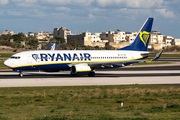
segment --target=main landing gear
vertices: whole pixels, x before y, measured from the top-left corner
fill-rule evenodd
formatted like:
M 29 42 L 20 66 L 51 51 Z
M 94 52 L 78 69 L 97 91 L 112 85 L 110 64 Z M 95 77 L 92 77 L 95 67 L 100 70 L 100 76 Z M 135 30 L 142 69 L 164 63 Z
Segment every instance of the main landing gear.
M 93 71 L 91 71 L 88 75 L 88 76 L 93 77 L 95 76 L 95 72 Z
M 72 77 L 81 76 L 87 75 L 88 74 L 73 74 L 72 72 L 70 73 Z M 91 71 L 88 75 L 90 77 L 94 77 L 95 76 L 95 72 L 93 71 Z

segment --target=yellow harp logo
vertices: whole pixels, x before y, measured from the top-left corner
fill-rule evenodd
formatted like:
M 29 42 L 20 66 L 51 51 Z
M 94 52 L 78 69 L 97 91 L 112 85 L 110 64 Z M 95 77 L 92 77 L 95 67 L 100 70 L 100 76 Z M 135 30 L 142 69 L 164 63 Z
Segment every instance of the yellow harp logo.
M 140 31 L 140 35 L 139 36 L 141 40 L 144 44 L 146 46 L 149 36 L 150 38 L 150 33 L 145 31 L 141 32 L 143 31 Z

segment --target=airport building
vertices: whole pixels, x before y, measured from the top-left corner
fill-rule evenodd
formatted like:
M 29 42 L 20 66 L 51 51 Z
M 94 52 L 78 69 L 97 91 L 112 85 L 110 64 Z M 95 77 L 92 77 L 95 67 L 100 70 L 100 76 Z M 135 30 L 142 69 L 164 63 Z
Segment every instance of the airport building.
M 150 49 L 154 48 L 152 49 L 158 50 L 162 48 L 164 46 L 165 46 L 164 36 L 159 32 L 157 31 L 152 31 L 151 34 L 148 48 Z
M 174 38 L 171 36 L 164 36 L 165 45 L 168 46 L 174 45 Z
M 180 39 L 174 39 L 174 42 L 176 46 L 180 46 Z
M 68 45 L 71 41 L 72 40 L 77 40 L 79 44 L 79 45 L 94 46 L 105 47 L 105 44 L 109 41 L 107 40 L 102 40 L 100 37 L 100 33 L 96 33 L 92 35 L 90 32 L 83 32 L 82 34 L 74 35 L 68 35 L 67 37 L 67 41 Z
M 102 39 L 101 41 L 100 34 L 102 33 L 94 33 L 96 34 L 92 34 L 91 37 L 91 41 L 94 42 L 102 42 Z
M 119 43 L 122 41 L 126 41 L 125 37 L 126 39 L 126 35 L 125 32 L 123 32 L 119 30 L 116 31 L 113 31 L 103 32 L 100 34 L 100 38 L 103 40 L 108 40 L 108 42 L 112 42 Z
M 77 40 L 80 46 L 81 45 L 91 45 L 91 33 L 89 32 L 83 32 L 82 34 L 74 35 L 67 35 L 67 43 L 68 45 L 71 41 L 72 40 Z
M 161 33 L 156 31 L 152 31 L 151 33 L 151 37 L 150 44 L 164 44 L 164 40 L 163 42 L 164 37 Z
M 54 28 L 53 35 L 53 39 L 56 39 L 54 38 L 58 36 L 64 38 L 67 43 L 67 36 L 70 35 L 71 35 L 71 31 L 67 28 L 63 27 L 59 28 Z
M 32 32 L 30 32 L 29 31 L 28 36 L 32 36 L 37 38 L 39 42 L 48 42 L 53 39 L 53 33 L 51 32 L 40 32 L 36 33 Z
M 70 30 L 68 28 L 62 27 L 60 28 L 54 28 L 53 32 L 37 32 L 39 33 L 30 32 L 29 31 L 28 36 L 25 33 L 26 37 L 30 36 L 32 36 L 36 37 L 39 41 L 40 42 L 48 42 L 51 40 L 55 39 L 56 35 L 57 36 L 64 38 L 67 43 L 70 43 L 72 39 L 73 40 L 77 40 L 79 44 L 80 45 L 105 47 L 106 44 L 110 45 L 118 49 L 129 45 L 130 44 L 134 41 L 138 33 L 136 32 L 124 32 L 120 30 L 112 31 L 105 32 L 92 34 L 89 32 L 84 32 L 80 34 L 74 35 L 72 35 Z M 180 46 L 180 39 L 175 39 L 171 36 L 165 36 L 160 33 L 161 32 L 156 31 L 152 31 L 151 34 L 148 48 L 158 50 L 162 48 L 164 46 L 172 46 L 177 45 L 175 46 Z M 12 35 L 16 34 L 12 31 L 5 30 L 1 35 L 3 34 L 8 35 L 6 34 Z M 13 42 L 13 40 L 9 40 L 12 42 Z
M 132 43 L 135 39 L 138 33 L 136 32 L 125 32 L 126 36 L 126 40 L 130 42 L 128 43 Z
M 12 36 L 13 35 L 15 35 L 14 31 L 10 31 L 6 30 L 1 34 L 7 35 L 8 35 L 8 34 Z

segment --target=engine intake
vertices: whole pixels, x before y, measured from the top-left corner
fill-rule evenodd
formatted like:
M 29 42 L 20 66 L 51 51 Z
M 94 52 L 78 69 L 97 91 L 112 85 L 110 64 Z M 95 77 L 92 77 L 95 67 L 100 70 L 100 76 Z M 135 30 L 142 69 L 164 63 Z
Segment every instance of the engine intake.
M 75 64 L 77 65 L 73 65 L 71 68 L 71 74 L 89 74 L 91 70 L 90 66 L 89 66 L 86 64 Z

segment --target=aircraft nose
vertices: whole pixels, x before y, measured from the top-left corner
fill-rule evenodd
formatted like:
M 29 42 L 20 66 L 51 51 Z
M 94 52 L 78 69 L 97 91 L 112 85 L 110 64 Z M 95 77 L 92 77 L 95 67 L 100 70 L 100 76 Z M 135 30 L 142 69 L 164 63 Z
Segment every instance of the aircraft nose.
M 8 67 L 12 66 L 11 65 L 11 64 L 10 60 L 6 60 L 5 62 L 4 60 L 4 65 Z

